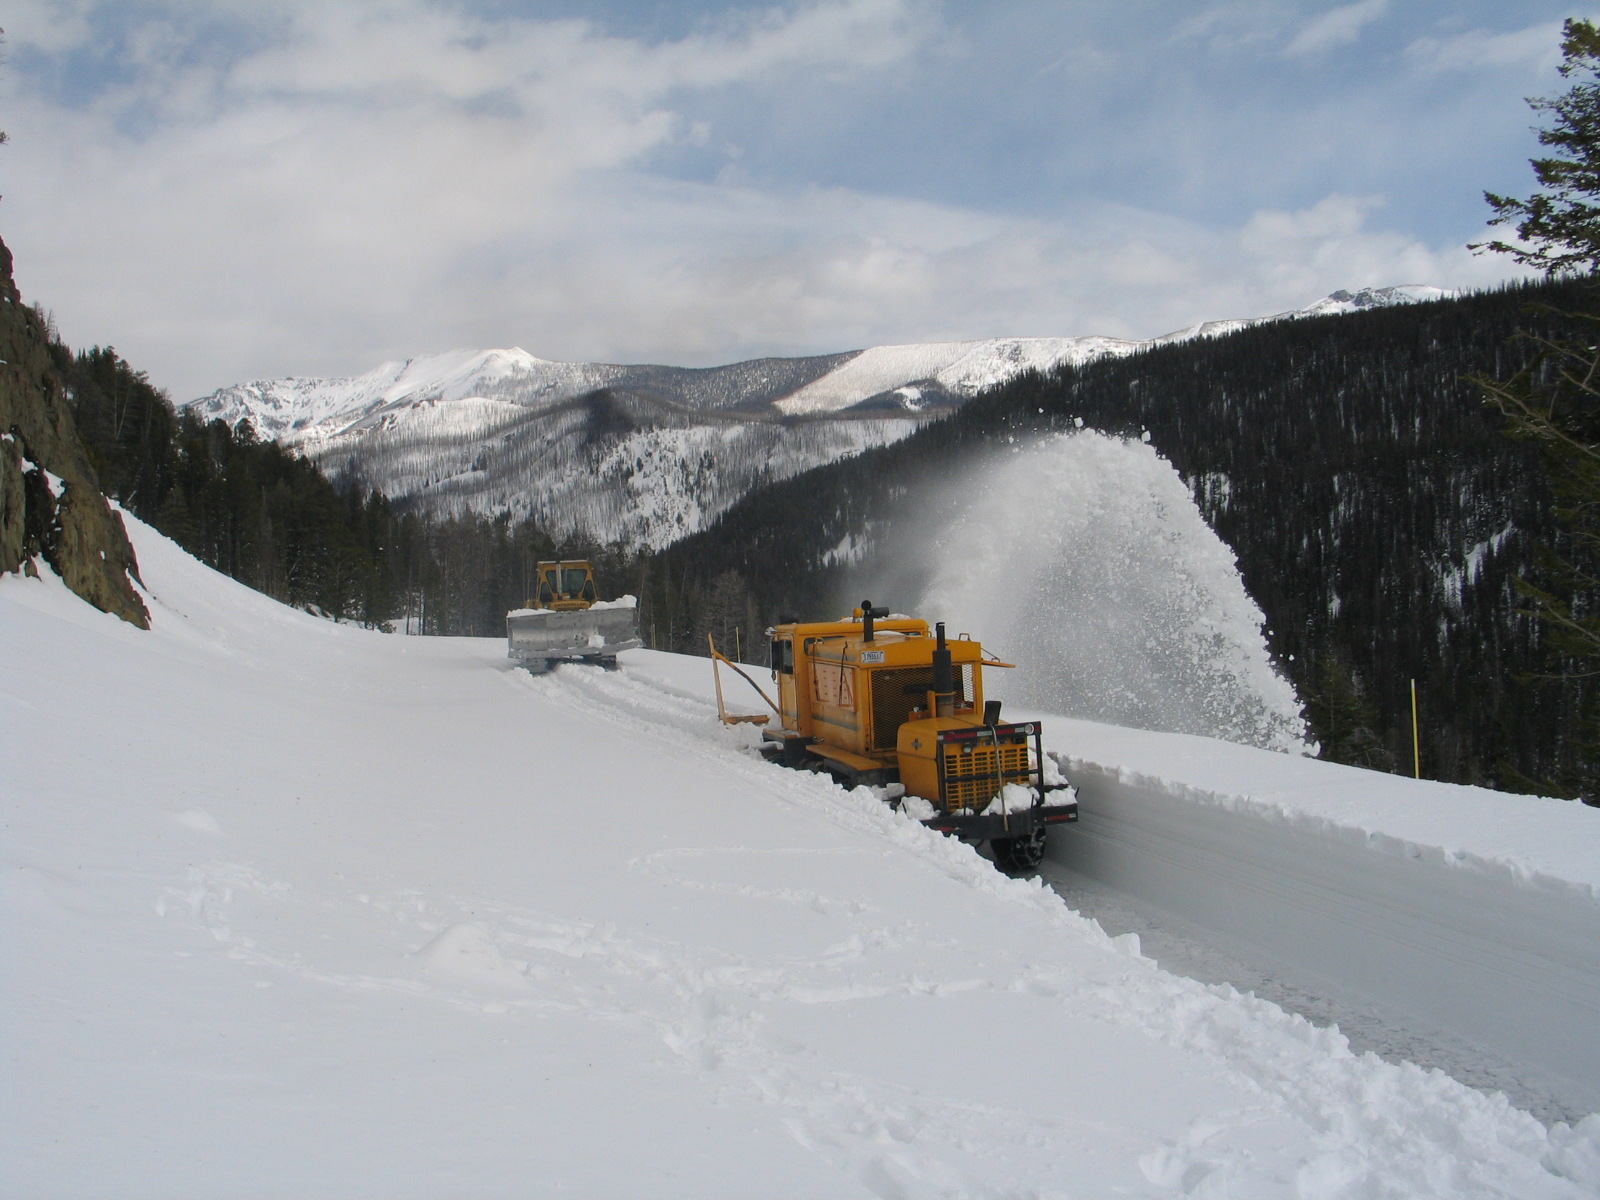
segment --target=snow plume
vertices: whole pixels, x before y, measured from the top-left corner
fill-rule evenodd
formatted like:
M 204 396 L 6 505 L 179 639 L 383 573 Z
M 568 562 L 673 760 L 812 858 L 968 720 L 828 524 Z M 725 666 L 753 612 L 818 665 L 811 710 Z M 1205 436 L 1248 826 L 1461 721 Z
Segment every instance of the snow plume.
M 1263 614 L 1245 591 L 1231 550 L 1207 526 L 1175 469 L 1147 445 L 1089 432 L 1053 436 L 985 459 L 962 486 L 970 498 L 934 543 L 938 564 L 919 612 L 948 619 L 1018 666 L 1016 672 L 994 672 L 989 686 L 996 695 L 1046 711 L 1155 730 L 1197 734 L 1278 750 L 1307 753 L 1307 732 L 1294 690 L 1272 664 L 1263 635 Z

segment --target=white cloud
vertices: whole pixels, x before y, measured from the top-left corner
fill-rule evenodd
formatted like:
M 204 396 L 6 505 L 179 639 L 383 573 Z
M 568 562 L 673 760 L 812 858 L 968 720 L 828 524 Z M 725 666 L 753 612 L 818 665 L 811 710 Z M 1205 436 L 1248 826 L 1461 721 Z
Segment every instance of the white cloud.
M 1507 265 L 1373 227 L 1379 202 L 1339 195 L 1208 225 L 1133 206 L 1067 203 L 1032 217 L 835 186 L 785 187 L 713 161 L 703 183 L 662 177 L 655 158 L 681 147 L 738 155 L 685 99 L 714 88 L 769 104 L 785 95 L 784 79 L 864 79 L 914 63 L 942 33 L 934 12 L 910 0 L 841 0 L 722 19 L 682 38 L 654 42 L 607 33 L 581 21 L 490 20 L 417 0 L 318 6 L 240 2 L 202 6 L 248 28 L 234 48 L 198 42 L 183 21 L 141 23 L 129 54 L 142 63 L 67 104 L 10 83 L 4 226 L 25 295 L 53 309 L 69 344 L 111 343 L 180 401 L 253 376 L 358 373 L 383 360 L 458 346 L 520 345 L 544 357 L 705 365 L 758 355 L 834 351 L 892 342 L 1008 335 L 1154 335 L 1210 318 L 1259 315 L 1303 305 L 1336 288 L 1407 282 L 1466 285 L 1503 279 Z M 61 53 L 69 34 L 56 26 L 28 35 L 39 52 Z M 94 38 L 90 6 L 78 5 L 71 28 Z
M 402 209 L 408 224 L 334 179 L 323 194 L 340 198 L 311 210 L 277 211 L 280 198 L 318 187 L 312 175 L 296 176 L 288 192 L 268 186 L 271 169 L 197 203 L 158 204 L 201 184 L 203 160 L 175 178 L 167 162 L 124 179 L 114 198 L 63 194 L 63 226 L 78 238 L 70 253 L 18 256 L 24 289 L 36 268 L 74 302 L 67 310 L 48 295 L 69 342 L 109 341 L 181 399 L 262 374 L 357 373 L 387 359 L 458 346 L 520 345 L 544 357 L 708 365 L 761 354 L 835 351 L 887 343 L 1010 335 L 1154 335 L 1210 318 L 1262 315 L 1303 305 L 1337 288 L 1412 282 L 1465 286 L 1492 283 L 1508 274 L 1505 264 L 1366 227 L 1377 201 L 1333 195 L 1302 210 L 1256 212 L 1232 228 L 1212 228 L 1142 210 L 1107 205 L 1052 221 L 1009 217 L 833 188 L 786 194 L 613 172 L 587 178 L 521 223 L 470 190 L 427 193 Z M 143 215 L 137 226 L 115 221 L 92 232 L 117 200 Z M 119 164 L 84 164 L 92 180 L 110 179 Z M 388 174 L 386 186 L 405 187 L 403 166 Z
M 672 99 L 686 90 L 771 83 L 785 74 L 878 70 L 914 52 L 927 27 L 907 0 L 826 0 L 787 15 L 770 11 L 660 44 L 609 36 L 577 21 L 487 21 L 413 0 L 375 5 L 240 7 L 265 46 L 233 58 L 198 52 L 180 23 L 147 20 L 137 28 L 124 61 L 139 67 L 81 108 L 63 107 L 27 94 L 12 106 L 8 230 L 23 279 L 43 279 L 69 341 L 114 341 L 180 394 L 226 381 L 215 374 L 249 341 L 251 370 L 324 369 L 334 360 L 430 343 L 470 313 L 481 323 L 462 334 L 537 339 L 542 326 L 564 322 L 572 281 L 552 281 L 553 268 L 608 273 L 596 290 L 623 293 L 640 285 L 628 260 L 646 261 L 657 248 L 630 244 L 660 222 L 629 207 L 647 202 L 636 178 L 648 154 L 703 135 L 677 117 Z M 474 277 L 486 271 L 517 289 L 502 314 L 484 312 Z M 23 35 L 35 49 L 64 50 L 69 31 L 31 26 Z M 566 329 L 565 340 L 579 353 L 620 339 Z M 572 242 L 579 235 L 596 244 L 585 264 Z M 72 28 L 81 39 L 95 36 L 81 12 Z
M 1531 26 L 1520 30 L 1498 33 L 1475 29 L 1447 37 L 1419 39 L 1406 48 L 1405 57 L 1414 67 L 1429 74 L 1522 66 L 1543 70 L 1553 70 L 1561 61 L 1562 26 L 1559 20 Z
M 1337 289 L 1413 282 L 1466 287 L 1491 285 L 1510 273 L 1502 261 L 1474 256 L 1463 247 L 1432 247 L 1405 235 L 1367 227 L 1380 201 L 1336 194 L 1298 211 L 1256 211 L 1232 228 L 1212 228 L 1145 211 L 1109 205 L 1059 221 L 1013 220 L 840 193 L 815 194 L 785 217 L 812 230 L 841 230 L 835 238 L 797 237 L 793 251 L 764 258 L 753 252 L 731 260 L 714 277 L 687 288 L 672 316 L 682 327 L 660 330 L 672 345 L 700 330 L 734 331 L 746 345 L 779 345 L 803 329 L 813 350 L 834 350 L 897 342 L 1007 335 L 1077 335 L 1153 336 L 1207 319 L 1258 316 L 1303 306 Z
M 1175 36 L 1181 39 L 1191 38 L 1203 41 L 1214 51 L 1233 51 L 1275 41 L 1291 20 L 1291 14 L 1281 0 L 1228 0 L 1224 3 L 1211 5 L 1190 14 L 1177 24 Z
M 1382 16 L 1388 8 L 1388 0 L 1358 0 L 1358 2 L 1332 9 L 1313 20 L 1301 30 L 1286 48 L 1285 53 L 1291 56 L 1316 54 L 1353 43 L 1368 24 Z
M 93 6 L 93 0 L 8 0 L 4 17 L 7 40 L 13 47 L 26 44 L 52 54 L 63 52 L 84 44 L 90 37 L 88 15 Z

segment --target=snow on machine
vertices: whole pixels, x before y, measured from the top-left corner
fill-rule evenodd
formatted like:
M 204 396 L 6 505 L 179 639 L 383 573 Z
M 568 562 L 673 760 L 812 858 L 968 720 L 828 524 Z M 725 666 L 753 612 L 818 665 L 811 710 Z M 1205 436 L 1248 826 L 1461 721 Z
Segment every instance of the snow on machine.
M 636 601 L 629 595 L 613 601 L 598 601 L 593 569 L 588 561 L 538 562 L 536 595 L 526 607 L 507 613 L 508 654 L 532 672 L 543 673 L 561 661 L 591 662 L 614 670 L 618 652 L 641 646 Z
M 1039 722 L 1001 723 L 999 701 L 984 699 L 983 668 L 1012 666 L 985 655 L 980 644 L 965 637 L 947 639 L 943 622 L 931 630 L 925 620 L 895 616 L 864 601 L 849 620 L 819 623 L 784 623 L 770 630 L 772 674 L 778 697 L 775 703 L 750 677 L 711 645 L 719 709 L 724 722 L 762 724 L 763 754 L 788 767 L 829 771 L 848 786 L 896 784 L 891 801 L 929 826 L 973 842 L 989 841 L 996 863 L 1009 870 L 1033 869 L 1041 861 L 1049 824 L 1077 821 L 1078 809 L 1069 787 L 1043 755 Z M 769 715 L 731 715 L 723 704 L 719 665 L 726 664 L 759 691 L 778 718 L 778 728 L 768 727 Z

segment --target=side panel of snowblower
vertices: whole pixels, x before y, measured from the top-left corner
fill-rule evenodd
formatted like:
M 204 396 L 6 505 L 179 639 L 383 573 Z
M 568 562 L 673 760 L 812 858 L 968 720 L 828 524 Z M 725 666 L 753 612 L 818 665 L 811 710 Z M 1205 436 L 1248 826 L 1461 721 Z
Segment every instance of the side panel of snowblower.
M 777 685 L 779 727 L 763 730 L 769 756 L 790 766 L 829 771 L 848 784 L 900 783 L 907 794 L 898 803 L 932 827 L 974 841 L 990 840 L 997 862 L 1009 868 L 1032 868 L 1042 856 L 1047 825 L 1077 820 L 1076 802 L 1057 802 L 1053 795 L 1068 785 L 1048 777 L 1038 722 L 1001 724 L 998 703 L 984 700 L 983 666 L 1008 666 L 985 657 L 979 644 L 966 638 L 947 639 L 942 624 L 931 631 L 924 619 L 892 618 L 866 601 L 850 620 L 821 623 L 787 623 L 772 629 L 772 669 Z

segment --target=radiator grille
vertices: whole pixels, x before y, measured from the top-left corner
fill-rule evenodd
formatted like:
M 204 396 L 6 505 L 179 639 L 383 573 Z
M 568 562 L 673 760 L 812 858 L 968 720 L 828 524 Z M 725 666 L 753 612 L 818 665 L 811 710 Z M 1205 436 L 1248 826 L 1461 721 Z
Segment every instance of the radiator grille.
M 1003 742 L 997 746 L 988 740 L 944 744 L 942 753 L 943 793 L 947 812 L 967 807 L 980 813 L 1005 783 L 1031 784 L 1030 744 L 1020 737 L 1014 742 Z
M 929 665 L 878 670 L 871 672 L 872 724 L 872 750 L 892 750 L 896 748 L 898 731 L 912 710 L 923 705 L 933 685 L 933 668 Z M 963 664 L 954 670 L 955 699 L 957 704 L 965 704 L 972 695 L 972 668 L 970 664 Z

